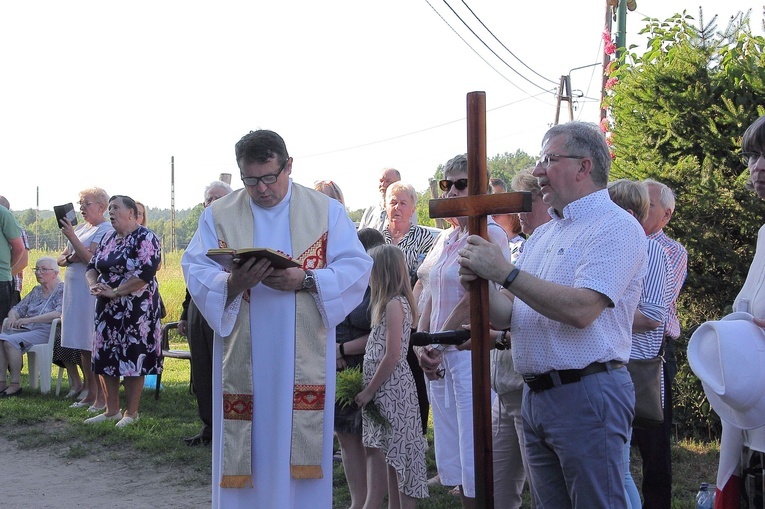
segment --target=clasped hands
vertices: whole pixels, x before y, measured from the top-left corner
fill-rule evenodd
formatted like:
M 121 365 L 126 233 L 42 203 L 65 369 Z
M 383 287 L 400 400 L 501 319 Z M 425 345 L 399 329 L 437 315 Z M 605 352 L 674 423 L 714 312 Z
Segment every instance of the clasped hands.
M 90 291 L 91 295 L 103 297 L 111 299 L 117 297 L 117 296 L 113 288 L 108 285 L 104 283 L 96 283 L 90 286 Z
M 15 312 L 12 316 L 9 312 L 7 319 L 7 325 L 9 329 L 17 329 L 25 327 L 27 324 L 32 323 L 30 318 L 20 318 Z

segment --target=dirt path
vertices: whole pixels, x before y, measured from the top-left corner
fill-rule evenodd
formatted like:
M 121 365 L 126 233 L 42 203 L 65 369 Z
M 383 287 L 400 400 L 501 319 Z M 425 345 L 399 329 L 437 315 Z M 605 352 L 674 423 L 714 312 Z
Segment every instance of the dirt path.
M 125 509 L 161 508 L 184 509 L 209 508 L 211 504 L 211 487 L 197 482 L 185 481 L 172 466 L 155 467 L 152 461 L 132 457 L 128 459 L 119 457 L 113 460 L 94 460 L 92 455 L 82 458 L 63 458 L 57 455 L 55 447 L 44 447 L 30 450 L 17 448 L 17 443 L 0 438 L 0 504 L 3 509 L 55 509 L 94 508 Z

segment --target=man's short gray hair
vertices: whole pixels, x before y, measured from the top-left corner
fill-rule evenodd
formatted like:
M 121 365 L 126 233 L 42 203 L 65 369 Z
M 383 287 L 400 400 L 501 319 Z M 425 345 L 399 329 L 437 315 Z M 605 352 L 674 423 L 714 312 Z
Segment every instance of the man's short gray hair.
M 207 193 L 213 189 L 219 188 L 224 189 L 227 193 L 231 193 L 233 190 L 230 185 L 220 180 L 216 180 L 207 185 L 204 192 L 204 198 L 207 199 Z
M 660 190 L 660 201 L 663 208 L 668 208 L 674 213 L 675 207 L 675 195 L 673 191 L 670 187 L 663 183 L 652 179 L 647 179 L 642 182 L 650 188 L 650 186 L 657 186 Z
M 603 188 L 607 186 L 611 164 L 610 152 L 604 135 L 596 124 L 584 122 L 570 122 L 557 125 L 548 130 L 543 139 L 543 144 L 547 141 L 558 136 L 565 136 L 564 149 L 571 151 L 569 155 L 584 156 L 590 158 L 592 162 L 591 176 L 594 183 L 598 186 Z

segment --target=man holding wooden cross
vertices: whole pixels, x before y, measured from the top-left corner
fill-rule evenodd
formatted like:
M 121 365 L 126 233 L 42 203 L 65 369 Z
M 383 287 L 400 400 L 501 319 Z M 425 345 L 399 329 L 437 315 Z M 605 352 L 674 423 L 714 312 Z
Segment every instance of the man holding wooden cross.
M 464 285 L 480 277 L 503 285 L 510 293 L 490 289 L 490 319 L 495 329 L 509 328 L 515 368 L 527 384 L 523 404 L 524 433 L 536 508 L 603 508 L 626 507 L 623 454 L 634 412 L 634 393 L 631 378 L 624 365 L 629 358 L 633 315 L 639 300 L 645 268 L 646 238 L 639 222 L 611 201 L 606 189 L 611 161 L 605 140 L 595 125 L 573 122 L 552 127 L 543 138 L 541 156 L 532 174 L 539 180 L 544 203 L 550 207 L 551 221 L 539 227 L 526 243 L 516 266 L 507 261 L 498 247 L 473 234 L 460 252 L 461 280 Z

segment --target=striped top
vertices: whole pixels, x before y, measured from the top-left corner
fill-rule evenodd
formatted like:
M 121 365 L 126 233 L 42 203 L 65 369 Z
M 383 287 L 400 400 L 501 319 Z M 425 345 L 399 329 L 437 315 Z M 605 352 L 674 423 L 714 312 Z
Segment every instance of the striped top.
M 682 244 L 670 238 L 661 230 L 648 235 L 648 238 L 659 242 L 665 250 L 668 260 L 669 265 L 668 286 L 671 293 L 671 300 L 667 315 L 666 326 L 666 334 L 676 340 L 680 335 L 681 330 L 677 311 L 676 302 L 687 275 L 687 263 L 688 255 L 686 250 Z
M 396 245 L 404 253 L 412 287 L 417 280 L 417 269 L 433 246 L 434 240 L 430 232 L 425 228 L 420 226 L 412 225 L 407 232 Z M 387 225 L 383 231 L 386 244 L 392 244 L 392 239 Z
M 648 239 L 648 243 L 646 275 L 643 280 L 643 287 L 637 310 L 646 317 L 657 322 L 665 323 L 671 298 L 671 291 L 667 276 L 670 270 L 667 256 L 664 249 L 657 241 Z M 632 345 L 630 355 L 630 359 L 645 359 L 654 357 L 658 354 L 664 338 L 665 326 L 660 326 L 655 329 L 643 332 L 632 332 Z

